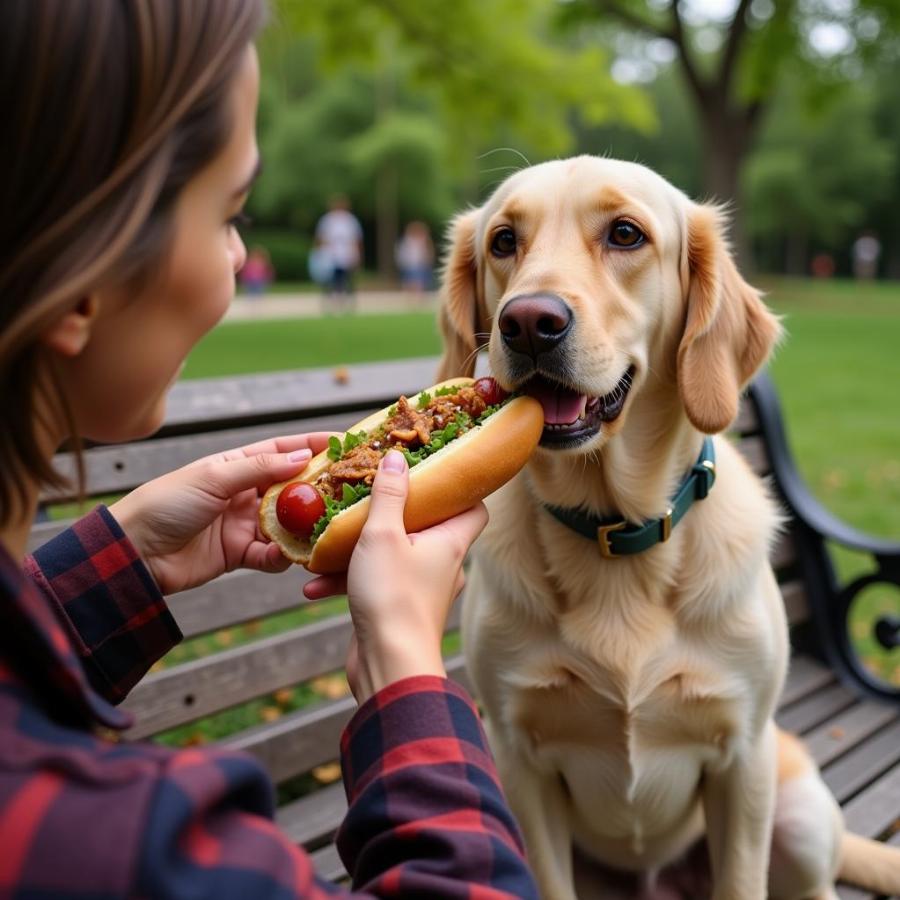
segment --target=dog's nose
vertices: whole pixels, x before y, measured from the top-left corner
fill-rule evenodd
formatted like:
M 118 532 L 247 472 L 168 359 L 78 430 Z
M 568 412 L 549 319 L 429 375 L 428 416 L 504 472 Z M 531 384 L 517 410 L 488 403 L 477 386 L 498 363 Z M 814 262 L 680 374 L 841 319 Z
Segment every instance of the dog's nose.
M 552 294 L 533 294 L 512 299 L 502 309 L 498 323 L 503 342 L 513 351 L 536 359 L 538 355 L 553 350 L 571 329 L 573 318 L 572 311 L 560 297 Z

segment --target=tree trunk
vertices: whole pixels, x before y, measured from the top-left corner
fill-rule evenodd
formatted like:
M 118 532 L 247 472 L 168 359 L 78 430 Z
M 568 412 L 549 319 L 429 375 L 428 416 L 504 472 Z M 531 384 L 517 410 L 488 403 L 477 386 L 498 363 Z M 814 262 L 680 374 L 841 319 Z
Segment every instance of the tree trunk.
M 705 199 L 726 204 L 730 217 L 730 241 L 739 267 L 746 275 L 753 271 L 753 258 L 751 245 L 744 221 L 745 215 L 740 180 L 741 171 L 750 144 L 751 130 L 743 111 L 733 112 L 724 109 L 724 102 L 707 102 L 699 116 L 703 131 L 704 166 L 703 177 Z

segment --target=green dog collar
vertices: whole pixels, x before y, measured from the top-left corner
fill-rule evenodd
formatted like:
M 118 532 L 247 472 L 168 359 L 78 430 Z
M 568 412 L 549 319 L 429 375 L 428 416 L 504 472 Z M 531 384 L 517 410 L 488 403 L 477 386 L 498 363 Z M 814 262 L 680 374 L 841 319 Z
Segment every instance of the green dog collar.
M 631 524 L 619 517 L 599 517 L 581 510 L 545 505 L 546 509 L 560 522 L 585 537 L 597 541 L 602 556 L 609 558 L 635 554 L 668 540 L 672 530 L 687 512 L 695 501 L 705 499 L 715 480 L 715 456 L 712 438 L 707 436 L 704 440 L 699 458 L 688 473 L 671 502 L 665 516 L 651 520 L 641 525 Z

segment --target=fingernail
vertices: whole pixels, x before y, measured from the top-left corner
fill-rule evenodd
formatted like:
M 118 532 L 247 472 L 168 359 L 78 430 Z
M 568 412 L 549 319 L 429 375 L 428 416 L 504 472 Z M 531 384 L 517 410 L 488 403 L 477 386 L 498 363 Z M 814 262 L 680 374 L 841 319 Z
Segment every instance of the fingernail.
M 312 454 L 311 450 L 307 449 L 302 449 L 293 452 L 288 455 L 288 461 L 295 463 L 308 461 L 311 458 Z
M 403 455 L 398 451 L 394 450 L 390 450 L 385 456 L 382 463 L 382 468 L 386 471 L 397 473 L 402 473 L 406 467 L 406 461 Z

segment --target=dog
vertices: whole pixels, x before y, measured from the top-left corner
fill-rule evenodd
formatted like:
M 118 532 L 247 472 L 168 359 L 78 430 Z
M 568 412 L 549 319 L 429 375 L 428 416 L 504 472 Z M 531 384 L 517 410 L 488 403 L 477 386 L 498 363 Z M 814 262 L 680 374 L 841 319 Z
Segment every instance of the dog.
M 508 798 L 522 829 L 529 858 L 545 900 L 598 896 L 577 869 L 640 872 L 635 892 L 644 897 L 672 895 L 658 877 L 705 839 L 713 898 L 832 898 L 837 876 L 885 893 L 900 892 L 900 851 L 844 834 L 841 813 L 800 741 L 776 729 L 773 717 L 790 656 L 783 601 L 767 559 L 780 522 L 777 506 L 738 452 L 719 434 L 736 418 L 741 390 L 766 361 L 782 333 L 779 322 L 737 270 L 726 239 L 727 219 L 721 208 L 693 202 L 659 175 L 637 164 L 583 155 L 526 168 L 506 179 L 483 206 L 453 219 L 441 293 L 440 319 L 444 342 L 440 379 L 474 372 L 476 354 L 486 343 L 491 372 L 503 388 L 531 393 L 545 405 L 545 434 L 524 471 L 489 500 L 491 519 L 473 554 L 461 626 L 468 673 L 484 709 L 485 725 Z M 649 523 L 651 546 L 620 556 L 626 523 Z M 673 497 L 689 483 L 692 503 L 673 509 Z M 588 519 L 584 534 L 572 526 L 571 517 Z

